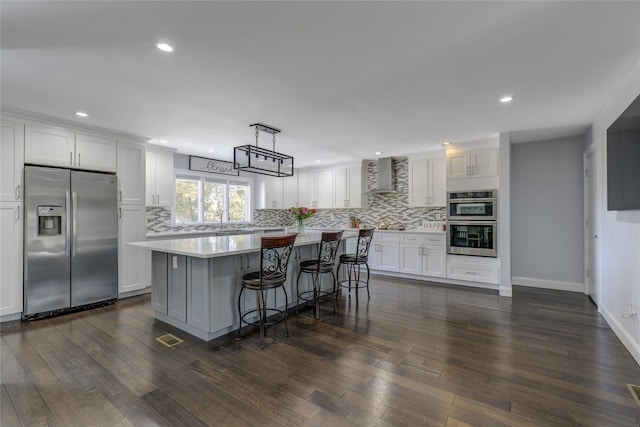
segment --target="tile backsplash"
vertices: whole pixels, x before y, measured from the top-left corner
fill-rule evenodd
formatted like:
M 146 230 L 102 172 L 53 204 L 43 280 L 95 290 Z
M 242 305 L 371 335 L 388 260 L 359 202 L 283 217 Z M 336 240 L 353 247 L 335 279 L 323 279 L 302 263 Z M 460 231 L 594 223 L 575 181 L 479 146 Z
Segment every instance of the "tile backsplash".
M 317 215 L 305 221 L 306 227 L 332 227 L 339 228 L 348 227 L 350 217 L 358 217 L 364 226 L 375 226 L 382 220 L 392 224 L 402 224 L 406 229 L 419 228 L 424 220 L 431 221 L 444 221 L 446 216 L 446 207 L 436 208 L 410 208 L 408 202 L 408 161 L 404 159 L 394 161 L 396 193 L 368 194 L 368 207 L 359 209 L 320 209 Z M 162 207 L 147 207 L 147 232 L 210 230 L 217 228 L 217 224 L 201 225 L 171 225 L 171 209 Z M 266 227 L 275 226 L 291 226 L 295 222 L 288 210 L 276 209 L 256 209 L 253 213 L 253 225 Z M 376 187 L 378 174 L 376 161 L 371 161 L 367 163 L 368 189 Z
M 317 215 L 305 221 L 306 227 L 333 227 L 340 228 L 349 226 L 349 217 L 356 217 L 360 219 L 362 224 L 366 226 L 375 226 L 382 220 L 394 224 L 402 224 L 406 229 L 421 227 L 423 220 L 434 221 L 445 221 L 446 208 L 410 208 L 408 201 L 408 160 L 402 159 L 394 162 L 395 181 L 396 193 L 368 194 L 368 207 L 359 209 L 320 209 Z M 254 224 L 261 226 L 293 225 L 293 218 L 287 210 L 269 209 L 254 210 Z M 371 161 L 367 163 L 368 190 L 377 187 L 378 174 L 376 161 Z

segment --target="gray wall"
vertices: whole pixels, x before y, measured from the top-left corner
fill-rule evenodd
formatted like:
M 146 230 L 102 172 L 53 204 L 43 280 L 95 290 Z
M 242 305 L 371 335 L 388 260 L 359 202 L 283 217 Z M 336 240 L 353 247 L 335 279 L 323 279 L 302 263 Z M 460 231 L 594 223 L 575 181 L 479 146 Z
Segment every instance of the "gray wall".
M 531 142 L 512 145 L 511 188 L 511 232 L 512 276 L 546 280 L 579 283 L 584 283 L 583 212 L 583 154 L 585 143 L 585 135 L 551 140 Z

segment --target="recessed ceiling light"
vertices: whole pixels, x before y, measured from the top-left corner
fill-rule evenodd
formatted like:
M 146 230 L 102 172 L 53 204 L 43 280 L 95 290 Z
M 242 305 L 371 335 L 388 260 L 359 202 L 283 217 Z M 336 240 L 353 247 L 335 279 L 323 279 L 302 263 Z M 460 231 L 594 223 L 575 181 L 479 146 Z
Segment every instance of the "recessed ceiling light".
M 451 144 L 451 142 L 450 141 L 446 141 L 441 144 L 444 146 L 450 146 Z
M 214 153 L 215 151 L 216 150 L 212 148 L 208 148 L 208 152 L 210 153 Z
M 500 99 L 501 104 L 502 103 L 507 103 L 513 100 L 513 97 L 511 96 L 505 96 Z
M 162 51 L 165 52 L 169 53 L 174 51 L 174 48 L 169 44 L 164 42 L 160 42 L 156 44 L 157 48 Z
M 80 111 L 77 111 L 75 114 L 80 117 L 84 117 L 82 118 L 88 117 L 88 114 L 84 112 Z
M 160 139 L 160 143 L 164 144 L 168 143 L 168 140 L 166 139 Z
M 315 160 L 315 163 L 321 163 L 321 161 L 319 160 Z
M 374 153 L 376 154 L 374 155 L 380 155 L 383 153 L 379 151 L 378 151 Z

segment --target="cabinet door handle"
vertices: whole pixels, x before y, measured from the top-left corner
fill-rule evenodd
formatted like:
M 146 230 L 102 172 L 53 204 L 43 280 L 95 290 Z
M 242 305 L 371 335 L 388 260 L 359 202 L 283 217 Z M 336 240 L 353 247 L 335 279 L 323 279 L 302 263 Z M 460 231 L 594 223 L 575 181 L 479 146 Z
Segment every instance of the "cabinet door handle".
M 20 220 L 21 216 L 20 211 L 20 206 L 17 206 L 16 209 L 16 219 L 19 220 Z
M 119 190 L 119 202 L 122 202 L 123 199 L 122 194 L 122 190 Z
M 81 153 L 78 153 L 77 156 L 77 166 L 79 167 L 81 163 Z
M 70 166 L 73 165 L 73 152 L 70 152 Z
M 21 186 L 19 183 L 16 188 L 16 200 L 21 200 Z
M 121 220 L 122 218 L 122 209 L 120 206 L 119 211 L 119 216 L 118 216 Z
M 244 271 L 244 257 L 245 256 L 241 255 L 240 259 L 241 267 L 240 265 L 240 270 L 241 272 Z

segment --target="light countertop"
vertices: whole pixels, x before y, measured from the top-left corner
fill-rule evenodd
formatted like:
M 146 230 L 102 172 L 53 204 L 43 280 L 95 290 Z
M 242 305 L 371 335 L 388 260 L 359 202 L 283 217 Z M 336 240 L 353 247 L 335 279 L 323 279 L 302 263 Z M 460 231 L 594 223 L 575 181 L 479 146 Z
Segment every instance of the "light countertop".
M 139 247 L 145 249 L 200 258 L 209 258 L 256 252 L 260 250 L 261 240 L 264 234 L 248 234 L 244 235 L 220 236 L 166 239 L 127 243 L 129 245 Z M 297 236 L 294 246 L 302 246 L 320 243 L 321 232 L 308 232 Z M 358 237 L 356 231 L 353 231 L 346 231 L 343 235 L 343 239 Z M 266 236 L 275 236 L 278 234 L 274 233 Z
M 215 236 L 219 230 L 213 229 L 209 230 L 185 230 L 177 231 L 147 232 L 145 237 L 149 238 L 182 237 L 206 237 Z M 248 227 L 230 228 L 224 228 L 224 232 L 235 230 L 239 232 L 254 233 L 252 232 L 270 231 L 287 229 L 284 227 L 258 227 L 246 226 Z

